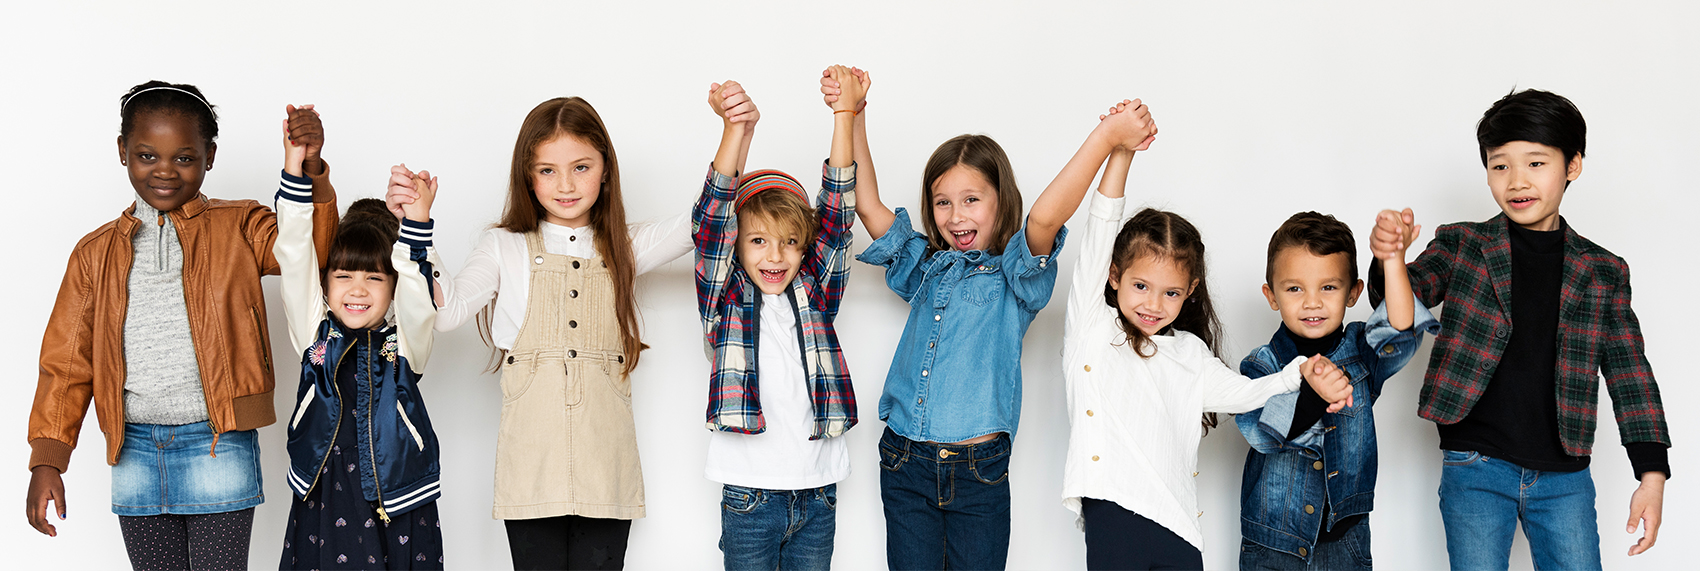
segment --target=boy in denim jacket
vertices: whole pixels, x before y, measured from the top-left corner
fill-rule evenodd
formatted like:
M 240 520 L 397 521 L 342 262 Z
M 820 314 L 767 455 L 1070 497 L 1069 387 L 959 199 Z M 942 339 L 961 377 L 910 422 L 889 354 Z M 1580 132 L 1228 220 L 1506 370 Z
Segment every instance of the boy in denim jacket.
M 1273 235 L 1268 247 L 1264 295 L 1272 308 L 1280 313 L 1282 324 L 1269 343 L 1253 351 L 1241 362 L 1241 373 L 1254 378 L 1276 372 L 1295 357 L 1322 354 L 1347 373 L 1353 386 L 1349 406 L 1335 412 L 1307 383 L 1298 391 L 1270 398 L 1265 407 L 1236 417 L 1236 424 L 1252 447 L 1247 456 L 1242 485 L 1242 569 L 1371 569 L 1368 522 L 1377 474 L 1377 445 L 1372 404 L 1379 397 L 1383 383 L 1409 361 L 1424 332 L 1438 331 L 1439 324 L 1411 293 L 1400 256 L 1376 261 L 1389 267 L 1390 299 L 1365 322 L 1344 323 L 1345 310 L 1355 304 L 1364 284 L 1358 277 L 1355 240 L 1349 227 L 1331 216 L 1305 211 L 1289 218 Z
M 1645 522 L 1646 532 L 1628 554 L 1644 552 L 1657 538 L 1671 440 L 1631 299 L 1627 262 L 1576 233 L 1558 213 L 1567 186 L 1581 174 L 1587 126 L 1570 100 L 1546 91 L 1527 90 L 1507 95 L 1490 107 L 1478 124 L 1478 145 L 1492 195 L 1503 213 L 1485 222 L 1442 225 L 1424 253 L 1408 266 L 1409 283 L 1425 306 L 1446 305 L 1419 400 L 1419 415 L 1437 423 L 1444 457 L 1439 498 L 1452 568 L 1507 568 L 1515 528 L 1522 523 L 1537 569 L 1597 569 L 1601 567 L 1594 487 L 1588 467 L 1595 429 L 1600 375 L 1603 371 L 1623 442 L 1640 485 L 1630 501 L 1629 532 Z M 1378 257 L 1410 242 L 1401 232 L 1411 216 L 1409 208 L 1402 213 L 1383 212 L 1371 241 Z M 1372 271 L 1371 300 L 1381 293 Z

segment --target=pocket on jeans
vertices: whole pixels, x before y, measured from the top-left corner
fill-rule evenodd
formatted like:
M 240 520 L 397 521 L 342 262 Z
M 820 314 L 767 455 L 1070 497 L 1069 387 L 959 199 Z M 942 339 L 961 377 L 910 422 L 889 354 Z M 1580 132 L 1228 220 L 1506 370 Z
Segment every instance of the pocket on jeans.
M 902 453 L 893 448 L 882 443 L 879 447 L 880 459 L 880 465 L 884 470 L 895 471 L 899 469 L 907 459 L 907 454 Z
M 817 494 L 824 505 L 831 510 L 836 510 L 836 485 L 832 484 L 818 489 Z
M 758 491 L 752 489 L 728 485 L 723 487 L 723 493 L 722 506 L 724 510 L 739 514 L 747 514 L 753 512 L 760 502 L 760 495 Z
M 1474 451 L 1461 451 L 1443 450 L 1443 466 L 1467 466 L 1475 463 L 1482 458 L 1481 453 Z
M 1010 453 L 1003 452 L 989 458 L 974 460 L 970 465 L 970 469 L 976 480 L 984 484 L 992 485 L 1001 484 L 1007 479 Z

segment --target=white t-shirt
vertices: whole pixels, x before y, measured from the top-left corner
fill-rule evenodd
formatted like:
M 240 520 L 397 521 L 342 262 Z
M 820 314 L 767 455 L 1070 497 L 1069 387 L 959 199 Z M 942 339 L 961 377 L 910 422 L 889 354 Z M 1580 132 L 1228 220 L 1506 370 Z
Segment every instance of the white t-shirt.
M 443 291 L 444 305 L 438 309 L 437 331 L 451 331 L 473 318 L 495 297 L 496 302 L 492 319 L 492 337 L 495 345 L 502 350 L 511 349 L 525 317 L 529 288 L 531 263 L 524 235 L 493 227 L 484 232 L 465 265 L 451 280 L 438 279 Z M 629 225 L 635 264 L 635 275 L 641 275 L 693 250 L 690 213 L 686 212 L 653 222 Z M 573 228 L 541 221 L 540 227 L 546 253 L 590 259 L 599 258 L 594 243 L 594 230 L 589 226 Z
M 714 431 L 710 437 L 705 475 L 708 479 L 725 484 L 773 490 L 795 490 L 815 488 L 842 481 L 850 474 L 850 465 L 845 439 L 841 437 L 812 440 L 814 416 L 807 379 L 803 367 L 796 314 L 786 294 L 762 294 L 758 342 L 759 400 L 766 429 L 761 435 Z

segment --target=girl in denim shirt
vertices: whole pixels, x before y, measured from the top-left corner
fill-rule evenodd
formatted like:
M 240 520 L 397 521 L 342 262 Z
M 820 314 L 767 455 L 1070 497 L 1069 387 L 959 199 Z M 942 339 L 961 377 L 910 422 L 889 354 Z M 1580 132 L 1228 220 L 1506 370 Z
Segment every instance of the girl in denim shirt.
M 1078 207 L 1099 167 L 1117 145 L 1135 146 L 1157 133 L 1144 107 L 1133 101 L 1129 111 L 1100 122 L 1073 158 L 1038 199 L 1023 225 L 1022 200 L 1007 156 L 997 143 L 983 135 L 962 135 L 944 142 L 926 162 L 922 190 L 922 231 L 915 229 L 903 207 L 893 212 L 880 200 L 865 130 L 866 112 L 856 110 L 855 161 L 859 170 L 857 215 L 875 240 L 857 259 L 887 268 L 887 285 L 912 306 L 880 399 L 879 416 L 888 426 L 881 439 L 881 488 L 887 532 L 888 563 L 891 568 L 1003 569 L 1007 558 L 1010 523 L 1008 472 L 1011 438 L 1017 429 L 1021 402 L 1020 359 L 1023 335 L 1038 312 L 1047 305 L 1058 273 L 1052 259 L 1068 234 L 1062 225 Z M 838 83 L 826 77 L 821 82 L 829 104 L 836 99 Z M 867 86 L 866 72 L 857 70 L 858 78 Z

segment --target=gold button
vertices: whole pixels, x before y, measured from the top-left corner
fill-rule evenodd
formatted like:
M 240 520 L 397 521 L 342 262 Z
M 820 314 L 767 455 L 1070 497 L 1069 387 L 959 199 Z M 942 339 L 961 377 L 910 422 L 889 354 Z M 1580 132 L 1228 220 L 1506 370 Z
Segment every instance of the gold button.
M 1203 514 L 1202 510 L 1201 512 L 1198 512 L 1197 517 L 1199 517 L 1201 518 Z
M 1091 410 L 1087 410 L 1086 413 L 1088 417 L 1094 416 L 1094 412 Z
M 1396 350 L 1393 346 L 1388 346 L 1383 349 L 1382 353 L 1392 355 Z
M 1095 455 L 1091 457 L 1094 462 L 1099 461 L 1099 456 Z
M 1303 508 L 1307 514 L 1315 514 L 1315 508 L 1311 505 L 1307 505 Z
M 1085 364 L 1084 369 L 1086 372 L 1090 372 L 1092 370 L 1091 369 L 1090 365 L 1086 365 Z
M 1192 476 L 1195 477 L 1197 477 L 1199 474 L 1199 472 L 1194 472 Z
M 1321 470 L 1323 467 L 1323 462 L 1319 460 L 1312 463 L 1312 467 L 1316 470 Z
M 1308 554 L 1308 550 L 1303 547 L 1298 548 L 1298 552 L 1301 557 L 1309 555 Z

